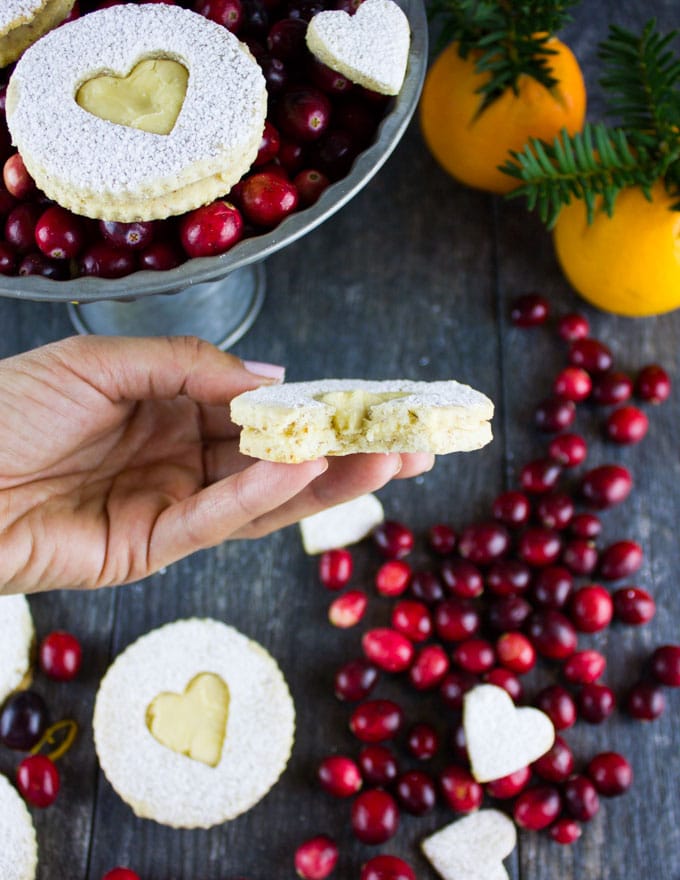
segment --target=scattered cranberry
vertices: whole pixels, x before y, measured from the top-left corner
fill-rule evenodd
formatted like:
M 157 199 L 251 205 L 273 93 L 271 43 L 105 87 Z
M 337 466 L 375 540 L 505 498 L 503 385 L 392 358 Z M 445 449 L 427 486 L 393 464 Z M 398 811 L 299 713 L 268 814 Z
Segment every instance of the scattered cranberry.
M 452 656 L 455 663 L 465 671 L 475 674 L 481 673 L 487 671 L 493 667 L 495 663 L 495 652 L 492 644 L 485 640 L 481 639 L 469 639 L 458 644 L 455 649 Z
M 527 564 L 519 560 L 511 559 L 501 559 L 491 565 L 487 572 L 486 583 L 490 591 L 499 596 L 514 595 L 524 593 L 529 587 L 531 580 L 531 570 Z
M 417 653 L 408 673 L 409 681 L 418 690 L 428 690 L 438 686 L 450 668 L 450 662 L 447 654 L 440 645 L 427 645 Z
M 243 237 L 243 221 L 240 213 L 235 206 L 225 200 L 218 200 L 188 213 L 181 218 L 179 229 L 182 246 L 189 257 L 201 257 L 217 255 L 226 252 Z
M 407 589 L 411 577 L 412 571 L 410 565 L 405 561 L 401 559 L 391 559 L 381 565 L 376 574 L 375 579 L 375 584 L 377 592 L 381 595 L 387 597 L 394 597 L 402 595 Z
M 440 523 L 431 527 L 428 531 L 428 544 L 434 553 L 441 556 L 445 556 L 451 553 L 455 549 L 457 536 L 454 530 L 447 524 Z
M 483 798 L 483 788 L 465 768 L 455 765 L 451 765 L 443 770 L 440 776 L 441 790 L 448 805 L 455 813 L 469 813 L 478 809 L 481 805 Z
M 340 548 L 323 552 L 319 558 L 318 571 L 320 581 L 328 590 L 340 590 L 350 581 L 353 570 L 353 559 L 349 550 Z
M 518 296 L 512 300 L 510 315 L 511 322 L 518 327 L 528 327 L 537 326 L 545 323 L 548 318 L 550 310 L 548 300 L 539 294 L 531 293 Z
M 525 767 L 504 777 L 491 781 L 486 784 L 486 792 L 492 797 L 503 800 L 513 798 L 526 788 L 531 778 L 531 771 L 529 767 Z
M 17 199 L 24 200 L 36 191 L 36 186 L 34 180 L 28 172 L 22 158 L 19 153 L 15 153 L 6 160 L 3 169 L 3 180 L 5 187 L 10 194 Z
M 590 684 L 596 681 L 603 675 L 606 668 L 606 658 L 597 651 L 589 649 L 575 653 L 565 661 L 562 671 L 566 681 L 572 684 Z
M 344 798 L 354 795 L 362 786 L 362 778 L 360 770 L 356 763 L 348 757 L 338 755 L 325 758 L 321 763 L 318 770 L 318 778 L 321 785 L 324 790 L 335 797 Z
M 574 819 L 584 822 L 590 821 L 595 816 L 599 809 L 599 798 L 594 785 L 588 777 L 581 775 L 577 775 L 568 780 L 563 787 L 563 797 L 566 810 Z
M 522 596 L 509 596 L 499 598 L 490 603 L 486 611 L 486 622 L 491 629 L 500 633 L 507 631 L 513 631 L 521 628 L 532 613 L 532 607 Z
M 461 556 L 474 564 L 488 564 L 502 556 L 507 552 L 510 542 L 509 534 L 503 525 L 496 522 L 485 522 L 466 527 L 460 535 L 458 550 Z
M 243 182 L 240 202 L 245 216 L 250 222 L 259 227 L 270 228 L 276 225 L 297 208 L 298 200 L 297 191 L 292 183 L 271 172 L 261 172 L 247 177 Z
M 569 845 L 575 843 L 582 835 L 582 829 L 579 823 L 572 819 L 567 818 L 563 818 L 557 820 L 549 829 L 550 837 L 556 842 L 563 845 Z
M 412 868 L 400 858 L 390 855 L 381 855 L 368 860 L 361 868 L 360 880 L 416 880 L 416 875 Z
M 630 540 L 622 540 L 611 545 L 604 549 L 600 555 L 599 570 L 600 576 L 607 580 L 615 580 L 627 577 L 638 571 L 642 564 L 643 558 L 643 550 L 639 544 Z
M 525 494 L 515 491 L 508 491 L 501 494 L 494 500 L 492 510 L 494 517 L 510 527 L 523 525 L 528 521 L 531 510 L 530 502 Z
M 411 665 L 414 654 L 413 644 L 404 636 L 395 630 L 387 628 L 377 628 L 367 631 L 362 638 L 362 648 L 367 659 L 379 668 L 392 673 L 404 671 Z
M 561 317 L 558 321 L 557 326 L 557 331 L 559 336 L 566 341 L 571 342 L 588 337 L 590 330 L 589 323 L 586 317 L 578 313 L 571 313 Z
M 613 592 L 614 613 L 617 619 L 628 625 L 640 625 L 648 623 L 655 616 L 656 608 L 654 599 L 646 590 L 636 587 L 623 587 Z
M 358 795 L 352 806 L 351 819 L 352 830 L 357 838 L 364 843 L 374 845 L 381 844 L 393 837 L 397 830 L 399 822 L 399 813 L 397 805 L 393 797 L 385 791 L 378 789 L 366 791 Z
M 587 773 L 599 794 L 608 797 L 612 797 L 620 795 L 627 791 L 632 784 L 633 774 L 631 766 L 623 756 L 614 752 L 604 752 L 593 757 L 587 767 Z
M 562 547 L 562 542 L 558 532 L 544 527 L 528 527 L 519 538 L 518 553 L 520 558 L 533 567 L 540 567 L 553 564 L 559 557 Z
M 25 757 L 17 767 L 17 784 L 19 791 L 26 801 L 33 806 L 40 808 L 45 808 L 49 806 L 55 801 L 59 791 L 60 783 L 59 773 L 53 761 L 41 754 Z
M 624 467 L 619 465 L 603 465 L 587 472 L 581 482 L 581 493 L 586 502 L 591 506 L 597 509 L 604 509 L 623 502 L 631 492 L 633 484 L 631 473 Z
M 377 526 L 373 533 L 374 542 L 383 556 L 389 559 L 400 559 L 409 554 L 414 547 L 414 537 L 413 532 L 401 523 L 388 520 Z
M 513 816 L 516 823 L 523 828 L 536 831 L 544 829 L 553 823 L 560 815 L 562 803 L 560 793 L 556 787 L 548 785 L 541 785 L 526 790 L 521 793 L 514 805 Z
M 459 723 L 454 729 L 452 738 L 451 739 L 451 746 L 454 756 L 465 765 L 469 767 L 469 755 L 467 749 L 467 744 L 464 727 L 462 723 Z
M 105 874 L 102 878 L 102 880 L 142 880 L 137 873 L 129 869 L 122 867 L 116 867 Z
M 554 744 L 549 751 L 538 759 L 532 766 L 537 775 L 547 782 L 560 783 L 566 781 L 573 772 L 575 763 L 572 751 L 562 737 L 556 736 Z
M 560 465 L 552 458 L 538 459 L 530 462 L 521 469 L 520 476 L 520 482 L 523 489 L 530 494 L 539 494 L 548 492 L 555 488 L 561 475 L 562 469 Z
M 426 640 L 431 636 L 433 628 L 432 618 L 430 612 L 425 604 L 414 600 L 400 600 L 393 608 L 391 619 L 392 628 L 413 642 L 419 643 Z
M 605 588 L 597 584 L 592 584 L 580 588 L 574 593 L 570 601 L 569 609 L 570 617 L 576 628 L 579 632 L 590 633 L 598 632 L 606 628 L 611 621 L 613 614 L 613 602 L 611 596 Z
M 438 637 L 444 641 L 460 642 L 476 634 L 480 626 L 480 619 L 478 611 L 469 601 L 453 597 L 438 604 L 435 609 L 434 624 Z
M 665 645 L 656 649 L 652 655 L 651 662 L 651 670 L 654 677 L 658 682 L 670 687 L 680 687 L 680 646 L 676 645 Z
M 581 367 L 591 373 L 603 373 L 611 368 L 613 361 L 611 353 L 607 346 L 593 338 L 587 337 L 574 340 L 570 347 L 568 357 L 570 365 Z
M 663 692 L 659 686 L 646 682 L 639 682 L 632 687 L 628 694 L 625 706 L 628 714 L 636 720 L 651 721 L 659 717 L 665 711 L 665 698 Z
M 534 420 L 537 428 L 547 433 L 556 433 L 564 430 L 573 424 L 576 414 L 576 408 L 573 400 L 555 395 L 544 400 L 536 407 Z
M 436 731 L 431 725 L 424 723 L 418 723 L 412 727 L 408 733 L 407 744 L 408 749 L 415 758 L 421 761 L 431 760 L 437 752 L 439 747 L 439 737 Z
M 542 526 L 546 528 L 560 530 L 565 528 L 569 525 L 574 513 L 574 504 L 570 496 L 562 492 L 557 492 L 543 495 L 539 498 L 536 508 L 537 517 Z
M 457 711 L 462 708 L 465 693 L 475 686 L 478 682 L 477 677 L 471 674 L 461 670 L 453 670 L 447 674 L 441 682 L 439 692 L 443 701 L 448 707 Z
M 412 815 L 421 816 L 431 811 L 436 803 L 436 788 L 431 776 L 421 771 L 410 771 L 401 775 L 396 781 L 395 789 L 399 803 L 404 810 Z
M 575 538 L 565 544 L 562 555 L 561 560 L 568 569 L 575 575 L 586 576 L 590 574 L 597 568 L 599 557 L 599 552 L 591 539 Z
M 361 741 L 367 743 L 377 743 L 394 737 L 402 727 L 404 717 L 401 708 L 391 700 L 372 700 L 362 704 L 355 709 L 350 719 L 350 731 Z
M 484 674 L 483 679 L 486 683 L 492 684 L 505 690 L 516 704 L 521 702 L 524 696 L 524 689 L 518 677 L 514 673 L 507 669 L 501 667 L 497 667 Z
M 648 431 L 649 423 L 647 415 L 641 410 L 634 406 L 623 406 L 610 413 L 606 421 L 605 428 L 607 437 L 614 442 L 621 444 L 634 444 L 640 442 Z
M 322 835 L 307 840 L 297 848 L 294 859 L 296 872 L 304 880 L 325 880 L 335 868 L 339 855 L 339 851 L 335 842 L 329 837 Z
M 378 680 L 379 673 L 377 667 L 362 658 L 349 661 L 339 668 L 334 677 L 334 693 L 338 699 L 348 702 L 357 702 L 366 698 L 374 688 Z
M 570 728 L 576 723 L 577 715 L 576 705 L 572 696 L 566 689 L 559 685 L 552 685 L 543 689 L 536 697 L 535 705 L 549 717 L 557 731 Z
M 61 681 L 70 681 L 76 677 L 80 669 L 82 657 L 82 650 L 79 642 L 72 634 L 62 631 L 53 631 L 42 640 L 39 651 L 39 660 L 41 668 L 48 677 Z
M 410 584 L 410 593 L 417 599 L 429 604 L 436 603 L 444 598 L 444 588 L 440 579 L 434 572 L 426 570 L 421 570 L 413 573 Z
M 361 621 L 365 613 L 367 607 L 368 599 L 367 595 L 361 590 L 350 590 L 333 600 L 329 608 L 328 615 L 330 623 L 339 628 L 349 628 L 354 626 Z
M 612 371 L 608 371 L 596 377 L 593 387 L 592 398 L 598 403 L 604 405 L 614 405 L 623 403 L 631 397 L 633 386 L 631 379 L 625 373 Z
M 588 513 L 578 513 L 571 520 L 569 526 L 570 533 L 579 538 L 588 539 L 593 539 L 600 535 L 602 528 L 602 524 L 600 518 L 594 514 Z
M 536 662 L 536 653 L 534 647 L 527 637 L 517 632 L 510 632 L 501 636 L 496 643 L 496 654 L 500 663 L 510 671 L 520 674 L 525 674 L 533 668 Z
M 671 388 L 671 381 L 666 371 L 659 365 L 652 364 L 642 368 L 638 374 L 635 384 L 635 393 L 642 400 L 655 404 L 663 402 L 670 396 Z
M 533 614 L 529 619 L 527 627 L 527 633 L 534 644 L 539 654 L 550 659 L 563 660 L 572 655 L 577 648 L 577 634 L 571 622 L 561 612 L 551 609 L 544 609 Z
M 616 704 L 614 693 L 609 687 L 597 683 L 585 684 L 578 696 L 579 715 L 590 724 L 599 724 L 605 721 L 614 711 Z
M 559 609 L 565 606 L 573 591 L 573 576 L 569 570 L 561 566 L 546 566 L 538 571 L 534 582 L 532 594 L 534 603 L 540 607 L 544 608 Z
M 587 456 L 587 445 L 584 439 L 580 435 L 572 433 L 564 433 L 553 438 L 550 442 L 548 450 L 550 458 L 566 468 L 576 467 L 584 461 Z
M 13 692 L 4 702 L 0 711 L 0 743 L 8 748 L 23 751 L 27 751 L 37 744 L 47 728 L 48 722 L 48 710 L 43 698 L 38 694 L 29 690 Z
M 592 389 L 592 381 L 590 375 L 584 370 L 578 367 L 567 367 L 558 374 L 553 384 L 553 392 L 559 396 L 575 402 L 581 402 L 588 398 Z
M 371 785 L 380 786 L 387 786 L 396 779 L 399 771 L 396 759 L 391 750 L 384 746 L 378 745 L 368 745 L 361 750 L 358 760 L 364 780 Z
M 484 585 L 482 574 L 478 568 L 468 561 L 459 559 L 444 560 L 441 570 L 442 579 L 445 585 L 452 594 L 460 598 L 475 598 L 483 593 Z

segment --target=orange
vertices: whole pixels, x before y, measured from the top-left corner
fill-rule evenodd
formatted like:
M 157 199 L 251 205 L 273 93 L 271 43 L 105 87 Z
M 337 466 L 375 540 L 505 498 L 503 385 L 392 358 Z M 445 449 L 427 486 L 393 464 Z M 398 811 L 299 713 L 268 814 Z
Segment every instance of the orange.
M 569 281 L 584 298 L 604 310 L 627 316 L 641 316 L 665 313 L 680 306 L 680 212 L 669 210 L 673 201 L 661 182 L 652 189 L 652 202 L 647 200 L 639 188 L 627 188 L 616 198 L 612 218 L 599 210 L 591 226 L 587 224 L 585 205 L 582 201 L 573 202 L 561 210 L 554 231 L 554 242 L 558 258 Z
M 550 57 L 551 71 L 560 84 L 552 90 L 547 89 L 532 77 L 524 75 L 518 79 L 518 95 L 509 88 L 477 117 L 482 98 L 477 91 L 489 78 L 489 74 L 476 74 L 474 52 L 465 60 L 459 57 L 457 43 L 450 44 L 434 62 L 427 74 L 420 104 L 421 128 L 428 147 L 447 172 L 465 184 L 495 193 L 505 193 L 515 188 L 519 182 L 497 170 L 509 157 L 509 150 L 521 151 L 531 136 L 551 142 L 563 127 L 573 134 L 581 129 L 585 118 L 586 95 L 582 72 L 571 50 L 555 37 L 549 44 L 557 53 Z

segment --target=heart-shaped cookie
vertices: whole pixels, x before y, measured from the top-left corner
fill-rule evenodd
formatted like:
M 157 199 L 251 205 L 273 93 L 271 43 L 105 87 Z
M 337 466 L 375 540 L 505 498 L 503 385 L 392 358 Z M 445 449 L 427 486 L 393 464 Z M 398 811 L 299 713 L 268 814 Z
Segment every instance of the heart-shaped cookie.
M 338 10 L 317 13 L 309 22 L 306 37 L 308 48 L 324 64 L 341 73 L 353 82 L 380 93 L 388 95 L 397 95 L 402 86 L 406 70 L 410 40 L 410 30 L 407 17 L 398 5 L 391 0 L 364 0 L 354 15 Z
M 554 726 L 548 716 L 539 710 L 530 707 L 517 709 L 506 691 L 493 685 L 480 685 L 467 692 L 464 699 L 463 712 L 463 725 L 472 773 L 478 782 L 486 782 L 501 778 L 531 764 L 551 748 L 555 738 Z
M 497 810 L 489 809 L 476 812 L 447 826 L 423 841 L 422 848 L 425 855 L 444 880 L 508 880 L 508 875 L 502 863 L 515 848 L 517 840 L 515 826 L 509 818 Z
M 205 672 L 195 676 L 187 685 L 183 694 L 163 693 L 156 696 L 147 709 L 146 718 L 148 728 L 158 742 L 177 753 L 215 768 L 219 763 L 226 734 L 229 703 L 229 688 L 219 675 Z

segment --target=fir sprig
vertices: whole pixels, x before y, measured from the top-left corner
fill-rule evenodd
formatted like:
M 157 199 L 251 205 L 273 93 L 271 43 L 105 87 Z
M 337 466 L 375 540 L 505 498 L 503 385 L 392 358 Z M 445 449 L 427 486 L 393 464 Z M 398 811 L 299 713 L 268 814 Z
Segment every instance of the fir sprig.
M 672 32 L 664 36 L 656 31 L 654 21 L 649 21 L 640 36 L 616 26 L 610 28 L 609 38 L 601 44 L 599 55 L 605 67 L 601 82 L 608 98 L 608 114 L 617 116 L 618 126 L 586 125 L 582 133 L 570 135 L 564 130 L 551 145 L 534 138 L 500 169 L 523 183 L 510 196 L 525 196 L 530 208 L 538 207 L 541 218 L 552 228 L 562 207 L 574 198 L 584 200 L 589 224 L 599 207 L 611 216 L 618 195 L 625 187 L 638 186 L 649 199 L 655 182 L 663 181 L 668 192 L 677 202 L 671 206 L 680 211 L 680 61 L 669 48 L 677 34 Z
M 518 81 L 521 75 L 531 76 L 547 88 L 552 90 L 558 83 L 552 72 L 550 58 L 556 53 L 549 45 L 551 35 L 570 20 L 569 10 L 580 0 L 431 0 L 429 11 L 431 18 L 441 18 L 443 22 L 440 38 L 440 46 L 456 41 L 460 56 L 465 59 L 474 50 L 478 53 L 475 62 L 476 72 L 489 74 L 488 81 L 478 89 L 481 99 L 478 113 L 482 112 L 507 89 L 518 92 Z

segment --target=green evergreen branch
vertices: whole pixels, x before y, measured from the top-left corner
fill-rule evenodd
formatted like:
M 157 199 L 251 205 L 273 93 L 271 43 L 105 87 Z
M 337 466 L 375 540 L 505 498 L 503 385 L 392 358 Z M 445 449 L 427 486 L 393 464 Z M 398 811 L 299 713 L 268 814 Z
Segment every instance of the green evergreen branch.
M 481 97 L 479 114 L 509 88 L 517 92 L 519 78 L 523 75 L 531 76 L 547 88 L 553 88 L 558 84 L 551 70 L 550 57 L 555 54 L 549 43 L 552 34 L 570 20 L 569 10 L 580 0 L 431 0 L 429 12 L 430 18 L 441 18 L 443 22 L 438 48 L 451 42 L 457 42 L 460 56 L 465 60 L 473 50 L 480 52 L 475 62 L 476 72 L 489 74 L 488 81 L 478 90 Z

